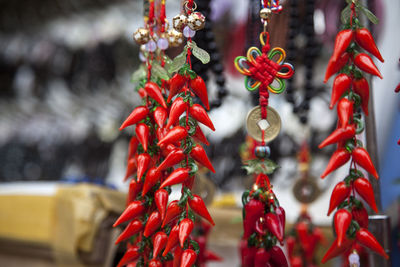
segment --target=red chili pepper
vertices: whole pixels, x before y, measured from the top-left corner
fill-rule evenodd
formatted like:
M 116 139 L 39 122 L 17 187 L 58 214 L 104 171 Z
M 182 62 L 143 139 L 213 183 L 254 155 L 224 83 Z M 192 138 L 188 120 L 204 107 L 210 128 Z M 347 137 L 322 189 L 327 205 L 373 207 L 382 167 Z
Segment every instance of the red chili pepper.
M 173 267 L 180 267 L 181 265 L 181 260 L 183 252 L 183 250 L 180 246 L 176 246 L 176 247 L 173 253 Z
M 327 216 L 329 216 L 334 209 L 340 204 L 350 195 L 351 191 L 351 187 L 347 186 L 345 182 L 344 181 L 340 181 L 335 187 L 332 192 L 332 194 L 330 198 L 330 201 L 329 208 Z
M 190 155 L 193 159 L 201 164 L 210 170 L 214 173 L 215 173 L 215 169 L 213 168 L 212 164 L 209 159 L 203 147 L 202 146 L 197 144 L 194 148 L 193 146 L 191 153 L 190 151 Z
M 242 267 L 254 267 L 255 255 L 257 251 L 257 248 L 255 247 L 248 247 L 246 239 L 242 239 L 240 242 L 240 246 L 241 258 Z
M 148 126 L 147 125 L 143 123 L 138 123 L 140 124 L 137 124 L 135 131 L 137 137 L 140 143 L 142 144 L 144 151 L 147 151 L 149 138 L 149 134 L 150 130 Z
M 155 192 L 154 197 L 155 203 L 159 212 L 160 212 L 161 218 L 164 219 L 165 217 L 167 207 L 168 203 L 169 194 L 168 193 L 165 189 L 160 189 Z
M 163 128 L 164 125 L 168 116 L 167 110 L 164 108 L 160 106 L 156 108 L 153 114 L 154 119 L 159 128 Z
M 128 205 L 124 211 L 116 221 L 113 225 L 113 227 L 115 227 L 124 222 L 134 219 L 145 211 L 145 207 L 141 201 L 134 201 Z
M 355 189 L 357 192 L 368 204 L 377 214 L 378 212 L 378 211 L 372 186 L 370 182 L 365 178 L 359 178 L 354 181 L 354 185 Z
M 255 224 L 258 219 L 264 215 L 264 204 L 260 201 L 255 199 L 251 199 L 244 207 L 245 211 L 245 216 L 243 220 L 243 224 L 244 230 L 243 238 L 247 239 L 253 232 L 254 230 Z
M 291 267 L 303 267 L 303 261 L 301 257 L 300 256 L 296 256 L 290 259 Z
M 194 183 L 194 176 L 189 176 L 182 184 L 184 185 L 182 186 L 189 188 L 191 190 L 192 190 Z
M 127 201 L 127 205 L 128 205 L 135 200 L 139 192 L 141 191 L 142 187 L 143 184 L 136 181 L 136 180 L 133 179 L 130 181 L 128 194 Z
M 333 61 L 337 61 L 337 60 L 346 50 L 353 40 L 354 33 L 353 32 L 351 29 L 347 29 L 340 31 L 337 35 L 335 41 L 334 49 L 333 53 L 332 58 Z
M 168 128 L 175 124 L 179 119 L 179 118 L 187 109 L 188 104 L 180 97 L 179 97 L 174 100 L 172 105 L 170 109 L 170 114 L 168 120 L 168 124 L 167 122 L 166 128 Z
M 356 240 L 362 245 L 374 251 L 385 258 L 386 259 L 390 258 L 389 257 L 386 253 L 385 251 L 372 234 L 367 230 L 363 228 L 361 228 L 357 231 L 356 236 Z
M 168 238 L 164 251 L 162 255 L 163 257 L 166 256 L 169 251 L 170 251 L 178 244 L 179 240 L 179 225 L 175 225 L 171 230 L 169 235 Z
M 148 95 L 149 96 L 152 98 L 159 104 L 166 109 L 167 109 L 167 107 L 163 96 L 159 87 L 156 83 L 152 82 L 147 82 L 144 88 Z
M 180 267 L 189 267 L 194 266 L 195 263 L 197 258 L 197 255 L 195 251 L 191 249 L 186 249 L 182 254 L 181 260 L 181 264 Z
M 267 229 L 266 225 L 265 220 L 261 221 L 262 220 L 257 220 L 255 224 L 255 226 L 254 230 L 260 235 L 265 235 L 267 233 Z
M 167 208 L 165 217 L 163 221 L 162 227 L 163 227 L 170 222 L 176 218 L 180 215 L 183 209 L 179 205 L 177 200 L 170 202 Z
M 157 170 L 154 166 L 153 168 L 150 168 L 146 175 L 142 191 L 142 196 L 143 196 L 148 193 L 155 184 L 159 181 L 161 176 L 161 172 Z
M 332 155 L 325 170 L 321 176 L 321 178 L 323 178 L 327 176 L 328 174 L 337 169 L 349 161 L 350 157 L 351 154 L 345 149 L 347 148 L 338 148 Z
M 377 58 L 382 62 L 384 62 L 384 59 L 383 59 L 379 50 L 376 45 L 373 37 L 370 31 L 366 28 L 360 28 L 362 29 L 357 29 L 355 33 L 355 39 L 358 45 L 359 45 L 363 48 L 368 52 L 375 56 Z
M 126 172 L 124 179 L 125 182 L 129 177 L 133 175 L 137 169 L 137 160 L 136 158 L 132 158 L 128 160 Z
M 331 99 L 330 104 L 330 109 L 332 109 L 336 103 L 345 92 L 347 92 L 352 84 L 352 80 L 349 75 L 345 74 L 346 73 L 341 73 L 335 77 L 333 84 Z
M 173 151 L 177 149 L 177 147 L 172 144 L 168 144 L 166 145 L 162 145 L 160 146 L 162 153 L 163 156 L 166 157 Z
M 180 245 L 183 249 L 185 242 L 191 233 L 194 227 L 194 224 L 192 220 L 187 218 L 186 218 L 182 220 L 179 225 L 179 237 Z
M 187 168 L 177 168 L 163 181 L 160 187 L 160 188 L 164 188 L 165 187 L 170 186 L 184 182 L 189 176 L 189 169 Z
M 137 246 L 133 246 L 129 248 L 128 249 L 123 256 L 119 262 L 117 266 L 117 267 L 121 267 L 130 263 L 134 261 L 139 258 L 141 254 L 139 251 L 139 247 Z
M 364 53 L 360 53 L 356 55 L 354 59 L 354 64 L 363 71 L 368 73 L 379 77 L 382 79 L 384 79 L 383 78 L 380 72 L 373 61 L 372 60 L 370 56 Z
M 288 255 L 290 259 L 293 255 L 294 248 L 296 243 L 296 239 L 292 236 L 288 236 L 286 239 L 287 248 L 288 250 Z
M 140 106 L 136 107 L 122 124 L 119 130 L 121 130 L 127 127 L 135 124 L 144 119 L 148 116 L 149 112 L 148 108 L 144 106 Z
M 145 228 L 143 234 L 145 237 L 149 237 L 150 236 L 161 226 L 162 222 L 161 216 L 159 212 L 157 211 L 155 211 L 151 213 L 146 223 Z
M 326 146 L 342 141 L 346 141 L 346 140 L 354 137 L 356 133 L 356 127 L 353 123 L 344 127 L 338 128 L 334 131 L 318 146 L 320 149 Z
M 183 139 L 188 135 L 187 131 L 184 127 L 180 126 L 176 126 L 169 131 L 157 144 L 159 146 L 163 144 L 175 143 Z
M 305 249 L 306 250 L 308 249 L 309 243 L 309 233 L 308 235 L 309 228 L 309 224 L 304 221 L 300 221 L 295 225 L 295 229 L 299 238 L 300 242 Z
M 170 87 L 169 92 L 170 90 L 169 95 L 167 100 L 168 104 L 174 96 L 182 89 L 186 82 L 187 78 L 177 73 L 169 80 Z
M 280 225 L 282 229 L 282 233 L 285 233 L 285 219 L 286 221 L 285 210 L 281 207 L 277 207 L 275 210 L 275 212 L 278 217 L 280 224 Z
M 368 229 L 369 222 L 368 213 L 366 209 L 362 206 L 360 208 L 354 207 L 352 209 L 352 216 L 355 221 L 360 225 L 360 227 Z
M 367 80 L 363 77 L 362 78 L 353 80 L 353 91 L 361 97 L 361 106 L 364 113 L 368 116 L 369 112 L 368 113 L 369 94 L 369 85 Z
M 348 210 L 344 209 L 340 209 L 335 213 L 334 218 L 334 225 L 337 236 L 337 245 L 340 247 L 345 239 L 346 233 L 350 225 L 352 219 L 352 215 L 351 214 Z
M 193 136 L 192 136 L 195 140 L 204 144 L 208 146 L 209 144 L 209 143 L 202 130 L 201 130 L 200 126 L 197 125 L 196 128 L 196 130 Z
M 191 209 L 196 213 L 208 221 L 213 225 L 215 225 L 215 224 L 211 216 L 208 211 L 206 206 L 204 202 L 200 196 L 194 194 L 193 197 L 193 199 L 191 198 L 188 199 L 188 202 Z
M 200 99 L 201 101 L 205 106 L 208 111 L 209 109 L 209 103 L 207 90 L 206 85 L 203 79 L 199 76 L 198 76 L 194 79 L 190 80 L 190 87 L 194 92 Z
M 325 254 L 322 260 L 321 261 L 322 263 L 326 263 L 329 260 L 343 253 L 349 249 L 352 245 L 354 242 L 353 240 L 345 238 L 342 243 L 342 245 L 340 248 L 337 244 L 337 239 L 335 239 L 331 246 Z
M 190 108 L 189 113 L 194 119 L 203 124 L 212 130 L 215 131 L 215 128 L 212 122 L 204 108 L 201 105 L 197 104 L 193 104 Z
M 350 54 L 346 52 L 344 53 L 343 53 L 337 61 L 332 60 L 332 57 L 329 61 L 326 72 L 325 76 L 324 83 L 326 83 L 332 75 L 336 73 L 345 66 L 350 58 Z
M 151 159 L 150 155 L 146 153 L 141 153 L 143 154 L 138 155 L 137 160 L 137 177 L 138 181 L 141 181 L 143 175 L 146 171 L 148 168 L 151 161 Z
M 135 154 L 137 150 L 139 143 L 138 138 L 137 140 L 136 136 L 132 136 L 129 143 L 128 156 L 128 160 L 134 157 Z
M 264 218 L 265 218 L 266 224 L 267 229 L 275 236 L 276 236 L 278 240 L 282 243 L 283 241 L 283 236 L 284 234 L 280 225 L 280 222 L 277 215 L 273 213 L 269 212 L 271 213 L 267 213 Z
M 353 114 L 353 101 L 351 101 L 346 98 L 342 98 L 338 103 L 337 107 L 337 111 L 339 122 L 340 127 L 344 127 L 343 128 L 347 126 L 350 118 Z
M 148 267 L 162 267 L 163 265 L 161 261 L 159 260 L 153 259 L 149 262 Z
M 177 164 L 183 160 L 184 158 L 185 160 L 186 155 L 182 149 L 179 148 L 174 150 L 170 153 L 168 155 L 164 160 L 157 168 L 160 171 L 164 170 L 173 166 Z
M 141 98 L 145 98 L 147 95 L 146 90 L 145 92 L 144 88 L 140 88 L 138 91 L 139 95 Z
M 265 249 L 266 248 L 259 248 L 256 253 L 255 256 L 255 258 L 254 267 L 265 267 L 265 264 L 269 262 L 271 256 L 270 255 Z
M 206 261 L 223 261 L 223 259 L 219 256 L 213 252 L 208 250 L 207 249 L 204 253 L 205 262 Z
M 126 239 L 140 232 L 143 228 L 143 224 L 140 220 L 136 219 L 132 221 L 131 221 L 121 234 L 119 236 L 115 242 L 115 244 L 117 244 Z
M 161 231 L 155 234 L 153 241 L 153 259 L 157 258 L 158 256 L 161 252 L 166 246 L 168 239 L 168 235 L 165 233 Z
M 275 266 L 286 267 L 288 267 L 288 263 L 286 259 L 285 255 L 280 247 L 276 246 L 273 246 L 269 251 L 271 258 L 272 263 L 275 263 Z
M 355 163 L 356 163 L 366 170 L 366 171 L 370 173 L 377 179 L 379 178 L 379 176 L 368 153 L 364 148 L 361 147 L 357 147 L 353 149 L 352 153 L 352 157 Z

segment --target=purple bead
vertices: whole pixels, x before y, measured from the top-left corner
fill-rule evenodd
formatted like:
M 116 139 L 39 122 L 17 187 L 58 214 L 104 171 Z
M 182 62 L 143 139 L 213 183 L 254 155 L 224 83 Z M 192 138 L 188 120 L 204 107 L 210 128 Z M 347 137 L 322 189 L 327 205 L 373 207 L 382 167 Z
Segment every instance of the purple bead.
M 187 26 L 185 26 L 183 30 L 183 34 L 186 38 L 190 38 L 189 37 L 191 38 L 194 37 L 196 32 L 189 27 Z
M 157 45 L 154 40 L 150 40 L 146 45 L 146 50 L 150 52 L 154 52 L 157 48 Z
M 160 38 L 159 40 L 158 38 L 157 44 L 158 48 L 162 50 L 166 50 L 168 48 L 169 44 L 168 40 L 165 38 Z

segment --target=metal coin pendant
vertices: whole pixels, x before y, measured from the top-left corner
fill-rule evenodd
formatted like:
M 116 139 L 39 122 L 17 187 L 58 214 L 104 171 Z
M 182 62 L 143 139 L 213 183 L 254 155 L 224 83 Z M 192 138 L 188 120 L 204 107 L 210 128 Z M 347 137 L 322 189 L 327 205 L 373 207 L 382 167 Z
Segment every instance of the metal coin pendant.
M 293 192 L 295 197 L 298 201 L 302 203 L 307 204 L 311 203 L 317 199 L 321 192 L 316 182 L 314 177 L 307 177 L 299 179 L 295 183 L 293 188 Z
M 266 131 L 264 135 L 265 142 L 269 142 L 276 138 L 280 132 L 281 126 L 281 120 L 279 115 L 276 110 L 270 107 L 267 107 L 267 118 L 262 120 L 261 115 L 261 106 L 257 106 L 250 110 L 246 119 L 246 127 L 249 135 L 257 141 L 262 143 L 262 130 Z

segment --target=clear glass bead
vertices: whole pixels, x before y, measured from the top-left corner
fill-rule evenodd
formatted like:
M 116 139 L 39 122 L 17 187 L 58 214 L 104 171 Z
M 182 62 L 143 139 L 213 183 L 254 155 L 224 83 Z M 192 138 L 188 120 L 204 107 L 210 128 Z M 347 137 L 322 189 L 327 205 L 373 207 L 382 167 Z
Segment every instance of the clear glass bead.
M 144 56 L 142 52 L 141 53 L 140 51 L 139 56 L 140 61 L 145 62 L 147 61 L 146 57 Z
M 355 253 L 351 253 L 348 258 L 349 262 L 349 265 L 352 267 L 359 267 L 360 265 L 359 259 L 359 255 Z
M 183 34 L 186 38 L 190 38 L 189 37 L 191 38 L 194 37 L 196 32 L 189 27 L 187 26 L 185 26 L 183 30 Z

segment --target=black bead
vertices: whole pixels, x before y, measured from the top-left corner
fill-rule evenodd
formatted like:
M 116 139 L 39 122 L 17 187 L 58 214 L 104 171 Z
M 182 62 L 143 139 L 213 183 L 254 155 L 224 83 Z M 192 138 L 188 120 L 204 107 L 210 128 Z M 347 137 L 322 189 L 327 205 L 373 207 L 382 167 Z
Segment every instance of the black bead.
M 214 72 L 214 73 L 218 75 L 222 73 L 224 68 L 223 69 L 223 65 L 220 63 L 216 63 L 218 64 L 214 64 L 212 67 L 212 68 Z
M 228 93 L 228 92 L 224 87 L 220 87 L 219 89 L 218 87 L 218 97 L 221 98 L 225 97 Z
M 218 85 L 222 87 L 225 85 L 225 77 L 222 75 L 218 75 L 216 79 L 217 86 Z
M 308 120 L 306 115 L 302 115 L 301 117 L 300 115 L 300 121 L 302 124 L 306 124 Z

